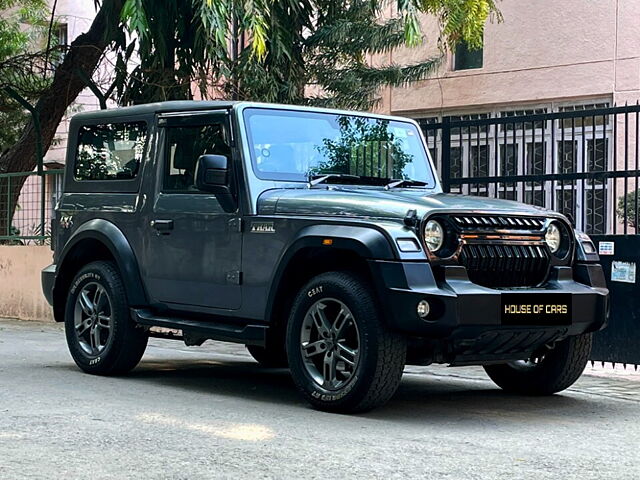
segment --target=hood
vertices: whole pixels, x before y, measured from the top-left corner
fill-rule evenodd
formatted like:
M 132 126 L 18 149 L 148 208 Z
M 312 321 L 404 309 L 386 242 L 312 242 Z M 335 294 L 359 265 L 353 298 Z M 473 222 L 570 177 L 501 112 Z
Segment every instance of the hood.
M 412 190 L 406 189 L 388 190 L 334 186 L 329 189 L 322 188 L 292 189 L 277 189 L 264 192 L 258 200 L 258 213 L 264 215 L 334 216 L 351 217 L 363 217 L 402 220 L 409 209 L 415 209 L 419 217 L 437 211 L 451 210 L 472 213 L 490 213 L 532 215 L 544 215 L 548 210 L 507 200 L 439 193 L 428 193 L 423 190 Z

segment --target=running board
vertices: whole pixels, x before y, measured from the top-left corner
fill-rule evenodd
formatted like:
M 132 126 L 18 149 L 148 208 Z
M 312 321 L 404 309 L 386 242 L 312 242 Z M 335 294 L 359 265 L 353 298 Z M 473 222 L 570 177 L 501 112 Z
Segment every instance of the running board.
M 203 321 L 170 317 L 165 317 L 157 316 L 148 310 L 144 309 L 131 309 L 131 315 L 133 320 L 140 325 L 182 330 L 183 334 L 185 333 L 207 339 L 261 346 L 265 346 L 265 341 L 267 326 L 257 325 L 249 325 L 243 326 L 219 322 Z

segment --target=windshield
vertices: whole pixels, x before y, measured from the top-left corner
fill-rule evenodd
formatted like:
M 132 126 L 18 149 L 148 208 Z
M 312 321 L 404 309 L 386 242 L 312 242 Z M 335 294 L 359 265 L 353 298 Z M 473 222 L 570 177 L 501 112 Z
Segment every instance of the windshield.
M 273 180 L 306 181 L 313 177 L 335 174 L 337 183 L 342 183 L 339 175 L 350 175 L 367 184 L 382 185 L 392 179 L 416 180 L 425 184 L 421 187 L 434 188 L 435 182 L 427 155 L 417 128 L 412 123 L 385 119 L 317 112 L 308 112 L 255 108 L 249 108 L 244 111 L 245 124 L 248 132 L 248 139 L 254 168 L 259 178 Z

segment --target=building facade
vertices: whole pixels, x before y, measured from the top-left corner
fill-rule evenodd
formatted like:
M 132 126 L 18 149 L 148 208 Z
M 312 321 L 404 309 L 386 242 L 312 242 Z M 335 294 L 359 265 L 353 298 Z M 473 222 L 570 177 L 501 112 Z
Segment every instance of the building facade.
M 633 0 L 583 0 L 522 2 L 518 0 L 502 0 L 498 5 L 504 17 L 503 23 L 489 22 L 485 29 L 483 49 L 472 52 L 463 45 L 445 55 L 437 72 L 429 79 L 401 88 L 385 88 L 379 108 L 381 112 L 416 118 L 423 126 L 437 167 L 442 171 L 442 140 L 437 130 L 428 129 L 428 125 L 440 123 L 445 116 L 452 120 L 516 118 L 520 115 L 584 110 L 636 103 L 640 98 L 640 32 L 636 26 L 640 15 L 640 2 Z M 509 176 L 566 172 L 585 172 L 590 169 L 629 168 L 629 152 L 635 153 L 637 116 L 607 116 L 532 122 L 491 124 L 452 130 L 449 162 L 452 177 Z M 564 182 L 530 183 L 520 188 L 461 185 L 451 191 L 512 199 L 557 209 L 576 217 L 578 226 L 588 231 L 601 233 L 612 230 L 616 222 L 615 215 L 607 215 L 623 194 L 636 188 L 636 179 L 624 182 L 620 179 L 607 182 Z M 406 49 L 389 53 L 388 62 L 405 64 L 440 55 L 432 40 L 437 38 L 437 26 L 433 19 L 425 17 L 422 24 L 428 44 L 422 49 Z

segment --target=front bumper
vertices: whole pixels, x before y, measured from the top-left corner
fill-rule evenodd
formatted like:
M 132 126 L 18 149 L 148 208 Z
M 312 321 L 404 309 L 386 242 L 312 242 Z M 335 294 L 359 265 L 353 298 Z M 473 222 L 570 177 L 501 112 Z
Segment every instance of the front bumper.
M 414 336 L 435 339 L 455 339 L 463 343 L 471 343 L 476 339 L 484 338 L 488 341 L 493 336 L 502 337 L 506 342 L 510 337 L 521 335 L 530 336 L 531 342 L 539 334 L 542 338 L 546 334 L 556 338 L 596 331 L 605 327 L 608 319 L 608 293 L 602 268 L 596 264 L 580 264 L 573 267 L 554 267 L 547 283 L 541 288 L 493 289 L 480 286 L 470 282 L 464 267 L 458 266 L 439 267 L 435 272 L 429 264 L 413 262 L 370 261 L 383 300 L 389 325 L 394 329 Z M 503 325 L 501 320 L 502 296 L 515 293 L 527 295 L 557 293 L 570 294 L 571 318 L 570 324 L 556 325 L 520 325 L 516 327 Z M 423 299 L 431 305 L 430 315 L 424 320 L 417 315 L 416 306 Z M 508 332 L 507 338 L 500 334 Z

